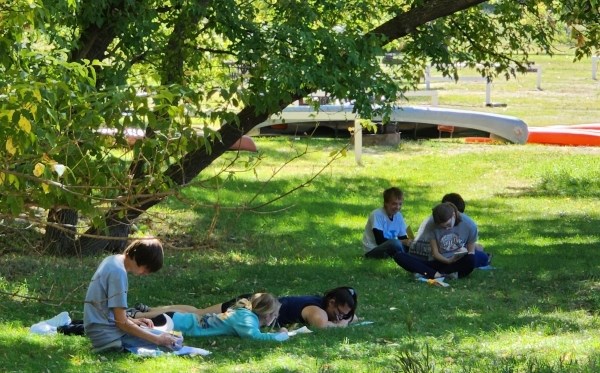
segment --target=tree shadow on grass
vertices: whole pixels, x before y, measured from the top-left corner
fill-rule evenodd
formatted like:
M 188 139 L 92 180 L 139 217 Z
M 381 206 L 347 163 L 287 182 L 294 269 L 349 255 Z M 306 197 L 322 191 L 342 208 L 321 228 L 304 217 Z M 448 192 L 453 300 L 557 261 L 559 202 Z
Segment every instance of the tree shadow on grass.
M 221 219 L 229 219 L 233 217 L 239 221 L 239 225 L 247 226 L 249 232 L 253 224 L 258 225 L 263 221 L 269 220 L 276 232 L 279 224 L 286 225 L 289 220 L 300 220 L 297 226 L 310 232 L 311 224 L 318 219 L 328 221 L 339 215 L 358 216 L 365 219 L 372 210 L 382 205 L 382 191 L 386 188 L 392 186 L 388 179 L 380 178 L 374 178 L 366 180 L 356 180 L 351 177 L 332 178 L 322 177 L 303 188 L 255 211 L 244 212 L 248 217 L 244 219 L 239 218 L 239 213 L 248 200 L 253 197 L 256 192 L 261 194 L 249 208 L 277 198 L 302 182 L 301 180 L 273 180 L 269 182 L 268 193 L 261 190 L 263 183 L 244 180 L 228 180 L 218 201 L 212 200 L 199 190 L 190 191 L 187 196 L 190 200 L 196 199 L 200 208 L 196 211 L 199 215 L 207 211 L 206 206 L 214 206 L 217 202 L 223 207 L 241 208 L 228 215 L 221 213 Z M 436 202 L 428 199 L 427 192 L 429 188 L 427 184 L 411 185 L 399 185 L 411 201 L 419 201 L 419 205 L 426 204 L 430 209 Z M 174 210 L 189 208 L 190 204 L 169 198 L 165 206 Z M 220 225 L 225 226 L 231 225 L 232 221 L 225 221 Z M 405 208 L 410 210 L 414 206 L 407 203 Z M 305 228 L 304 224 L 310 225 Z
M 373 352 L 389 355 L 393 343 L 403 346 L 413 340 L 426 341 L 431 338 L 447 341 L 446 346 L 455 347 L 468 338 L 503 336 L 522 331 L 550 337 L 582 332 L 593 328 L 585 318 L 596 315 L 600 305 L 597 248 L 599 241 L 594 221 L 584 214 L 573 213 L 561 216 L 510 218 L 511 206 L 502 202 L 493 204 L 494 213 L 509 217 L 506 224 L 499 225 L 485 218 L 479 232 L 493 244 L 495 271 L 477 271 L 468 278 L 452 282 L 449 289 L 431 287 L 418 282 L 389 260 L 367 261 L 362 259 L 361 230 L 347 220 L 355 219 L 363 225 L 370 211 L 381 205 L 381 191 L 391 184 L 386 178 L 375 178 L 357 181 L 349 176 L 340 178 L 327 177 L 313 182 L 313 186 L 294 194 L 273 207 L 294 207 L 286 212 L 266 215 L 221 210 L 217 224 L 215 244 L 205 249 L 182 251 L 167 249 L 165 266 L 159 273 L 140 278 L 130 277 L 129 303 L 143 302 L 150 305 L 184 303 L 205 307 L 245 292 L 270 291 L 278 295 L 315 294 L 340 285 L 354 286 L 359 294 L 359 315 L 376 322 L 368 327 L 321 331 L 309 336 L 301 336 L 281 345 L 265 344 L 228 337 L 211 339 L 190 339 L 190 344 L 215 350 L 207 364 L 234 365 L 238 362 L 269 361 L 273 353 L 289 355 L 307 355 L 324 362 L 348 355 L 354 346 L 362 346 L 348 358 L 359 360 L 369 359 Z M 27 291 L 37 296 L 51 292 L 52 298 L 83 299 L 88 282 L 100 259 L 92 258 L 79 267 L 67 261 L 44 264 L 45 260 L 30 261 L 4 256 L 3 269 L 15 264 L 4 281 L 18 284 L 27 283 Z M 1 304 L 3 324 L 6 320 L 26 326 L 62 311 L 34 301 L 9 298 Z M 428 183 L 405 185 L 400 184 L 411 200 L 404 212 L 427 211 L 439 201 L 431 200 Z M 467 212 L 475 217 L 490 213 L 490 205 L 486 201 L 467 201 Z M 228 187 L 229 192 L 259 190 L 260 184 L 235 179 Z M 207 227 L 212 215 L 198 209 L 196 217 L 184 222 L 190 226 Z M 191 247 L 205 247 L 186 231 L 173 233 L 169 239 L 189 242 Z M 291 186 L 291 180 L 273 181 L 273 194 Z M 171 200 L 164 205 L 179 212 L 190 206 Z M 71 369 L 68 354 L 78 351 L 67 351 L 60 359 L 60 368 Z M 476 351 L 477 356 L 502 360 L 501 354 Z M 59 347 L 52 347 L 52 356 L 62 353 Z M 7 356 L 14 361 L 20 360 L 17 352 Z M 434 353 L 444 356 L 438 345 Z M 5 340 L 8 347 L 18 342 Z M 23 344 L 33 350 L 38 346 Z
M 359 315 L 376 323 L 370 326 L 317 332 L 313 335 L 301 336 L 281 345 L 240 340 L 233 337 L 187 339 L 188 344 L 209 349 L 214 353 L 206 364 L 234 364 L 241 362 L 270 360 L 274 350 L 279 354 L 305 354 L 319 361 L 335 360 L 347 353 L 352 346 L 363 345 L 365 350 L 389 354 L 389 343 L 405 344 L 408 339 L 423 340 L 427 338 L 446 339 L 450 333 L 454 338 L 450 345 L 459 345 L 462 339 L 520 330 L 530 330 L 550 336 L 583 331 L 580 322 L 555 314 L 557 306 L 566 311 L 577 311 L 582 309 L 578 302 L 564 303 L 566 289 L 576 294 L 574 286 L 585 289 L 590 281 L 598 283 L 598 279 L 584 273 L 546 274 L 543 266 L 538 266 L 529 272 L 513 272 L 507 268 L 492 272 L 476 272 L 469 278 L 452 283 L 452 290 L 430 287 L 414 281 L 388 261 L 365 261 L 360 258 L 285 264 L 285 253 L 272 253 L 281 260 L 267 265 L 260 253 L 247 263 L 233 263 L 213 257 L 204 253 L 168 253 L 170 263 L 160 272 L 151 276 L 131 277 L 129 302 L 189 303 L 200 306 L 220 302 L 241 292 L 271 290 L 279 295 L 320 293 L 328 288 L 340 285 L 355 286 L 359 294 Z M 560 253 L 561 245 L 554 245 L 543 254 L 526 252 L 535 251 L 533 246 L 522 247 L 523 253 L 514 254 L 516 261 L 528 261 L 535 257 L 538 264 Z M 55 346 L 40 349 L 53 357 L 56 368 L 70 370 L 69 352 Z M 25 325 L 32 316 L 21 313 L 13 316 Z M 64 265 L 44 272 L 44 276 L 52 276 L 65 269 Z M 358 352 L 348 358 L 363 361 L 369 354 Z M 19 362 L 20 357 L 11 353 L 8 360 Z M 500 355 L 489 353 L 488 359 L 502 359 Z M 30 345 L 31 350 L 39 350 L 38 346 Z M 37 286 L 33 281 L 32 290 Z

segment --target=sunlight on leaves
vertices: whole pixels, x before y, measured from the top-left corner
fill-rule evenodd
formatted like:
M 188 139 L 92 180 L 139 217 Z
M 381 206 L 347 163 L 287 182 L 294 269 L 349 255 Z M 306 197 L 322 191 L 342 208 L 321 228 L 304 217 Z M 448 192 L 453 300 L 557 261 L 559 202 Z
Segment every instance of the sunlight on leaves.
M 29 134 L 31 131 L 31 123 L 26 117 L 21 115 L 19 120 L 18 122 L 19 126 L 25 133 Z
M 45 169 L 45 165 L 41 163 L 37 163 L 34 168 L 33 173 L 36 177 L 41 177 L 39 176 L 43 175 Z
M 7 152 L 11 155 L 15 155 L 17 150 L 17 148 L 13 145 L 13 141 L 11 137 L 9 137 L 6 142 L 6 145 L 5 145 Z

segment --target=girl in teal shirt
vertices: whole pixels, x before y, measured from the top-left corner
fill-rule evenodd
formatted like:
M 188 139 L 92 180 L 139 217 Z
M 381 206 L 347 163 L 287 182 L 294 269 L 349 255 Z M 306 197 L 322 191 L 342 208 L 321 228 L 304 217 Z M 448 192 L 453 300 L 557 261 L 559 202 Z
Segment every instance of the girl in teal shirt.
M 201 316 L 194 313 L 189 313 L 173 312 L 172 317 L 175 331 L 181 331 L 184 336 L 196 337 L 226 335 L 232 335 L 257 340 L 265 340 L 284 341 L 289 338 L 287 332 L 273 333 L 265 333 L 261 332 L 260 327 L 272 324 L 277 318 L 281 305 L 277 298 L 268 293 L 258 293 L 251 296 L 249 300 L 244 298 L 239 300 L 236 304 L 223 313 L 212 313 Z

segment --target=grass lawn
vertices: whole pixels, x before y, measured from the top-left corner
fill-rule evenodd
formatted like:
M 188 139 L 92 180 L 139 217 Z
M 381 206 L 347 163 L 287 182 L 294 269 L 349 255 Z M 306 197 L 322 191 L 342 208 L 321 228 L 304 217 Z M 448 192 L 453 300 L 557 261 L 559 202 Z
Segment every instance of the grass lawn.
M 30 335 L 27 327 L 65 310 L 74 318 L 82 317 L 82 301 L 90 278 L 101 258 L 48 258 L 36 252 L 37 238 L 23 230 L 4 230 L 0 252 L 0 370 L 10 372 L 353 372 L 600 372 L 600 264 L 598 260 L 600 205 L 600 148 L 464 144 L 452 141 L 404 142 L 397 148 L 382 147 L 364 148 L 362 166 L 355 166 L 353 151 L 325 167 L 331 155 L 345 146 L 344 140 L 257 138 L 261 154 L 256 172 L 244 170 L 238 161 L 239 172 L 218 174 L 226 159 L 205 172 L 194 184 L 143 217 L 138 224 L 144 234 L 157 234 L 167 243 L 165 268 L 149 277 L 130 277 L 129 303 L 143 302 L 151 305 L 179 303 L 207 306 L 243 292 L 270 291 L 277 295 L 318 293 L 338 285 L 353 285 L 359 293 L 358 315 L 375 324 L 297 336 L 284 343 L 260 343 L 228 337 L 186 339 L 187 344 L 211 350 L 207 358 L 140 358 L 124 354 L 92 355 L 87 339 L 80 337 Z M 481 242 L 494 256 L 495 271 L 476 271 L 466 279 L 452 281 L 449 288 L 433 287 L 417 281 L 389 260 L 363 260 L 361 238 L 368 213 L 382 204 L 381 191 L 394 184 L 405 191 L 404 217 L 411 226 L 417 227 L 446 192 L 460 192 L 467 202 L 467 212 L 479 225 Z M 266 206 L 260 206 L 306 181 L 325 166 L 320 176 L 295 192 Z M 307 154 L 278 169 L 283 162 L 306 150 Z

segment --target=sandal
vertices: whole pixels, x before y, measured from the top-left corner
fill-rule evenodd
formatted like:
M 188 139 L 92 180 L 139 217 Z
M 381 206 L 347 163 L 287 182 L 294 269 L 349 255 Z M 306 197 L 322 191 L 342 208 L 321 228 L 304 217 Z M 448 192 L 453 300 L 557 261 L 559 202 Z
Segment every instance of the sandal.
M 140 311 L 135 308 L 130 308 L 126 309 L 126 315 L 131 318 L 135 318 L 135 315 Z

